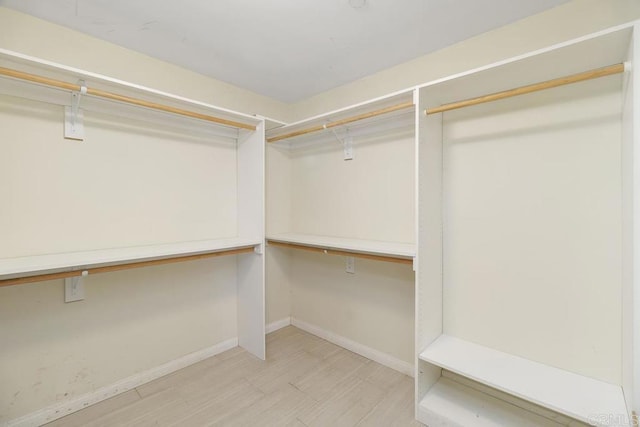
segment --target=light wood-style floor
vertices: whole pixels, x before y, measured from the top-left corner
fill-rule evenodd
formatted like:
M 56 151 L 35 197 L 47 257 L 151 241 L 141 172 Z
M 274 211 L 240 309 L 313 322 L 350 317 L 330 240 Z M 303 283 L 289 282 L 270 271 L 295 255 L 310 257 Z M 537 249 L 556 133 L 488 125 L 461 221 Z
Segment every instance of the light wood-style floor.
M 267 361 L 261 361 L 240 348 L 233 349 L 48 424 L 48 426 L 226 426 L 422 426 L 414 420 L 413 379 L 400 373 L 291 326 L 267 335 Z

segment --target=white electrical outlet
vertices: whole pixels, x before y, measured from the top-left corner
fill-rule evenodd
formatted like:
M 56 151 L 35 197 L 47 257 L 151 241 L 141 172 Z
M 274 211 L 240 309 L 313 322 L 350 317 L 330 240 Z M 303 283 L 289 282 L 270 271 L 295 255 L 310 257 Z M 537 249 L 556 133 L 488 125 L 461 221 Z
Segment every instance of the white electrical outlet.
M 351 274 L 355 274 L 355 258 L 353 257 L 346 257 L 346 272 Z
M 65 278 L 65 303 L 77 301 L 84 300 L 85 296 L 84 287 L 84 278 L 87 274 L 86 270 L 81 276 Z

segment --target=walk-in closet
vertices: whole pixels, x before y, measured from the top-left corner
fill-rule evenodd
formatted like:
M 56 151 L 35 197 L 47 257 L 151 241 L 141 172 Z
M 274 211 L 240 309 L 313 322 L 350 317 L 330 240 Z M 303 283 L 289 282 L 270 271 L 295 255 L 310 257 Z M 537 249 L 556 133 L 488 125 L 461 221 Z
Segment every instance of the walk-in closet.
M 442 1 L 333 0 L 325 3 L 156 2 L 0 0 L 0 427 L 57 426 L 425 426 L 434 427 L 637 426 L 640 409 L 640 135 L 640 3 L 636 0 L 460 0 L 458 6 Z

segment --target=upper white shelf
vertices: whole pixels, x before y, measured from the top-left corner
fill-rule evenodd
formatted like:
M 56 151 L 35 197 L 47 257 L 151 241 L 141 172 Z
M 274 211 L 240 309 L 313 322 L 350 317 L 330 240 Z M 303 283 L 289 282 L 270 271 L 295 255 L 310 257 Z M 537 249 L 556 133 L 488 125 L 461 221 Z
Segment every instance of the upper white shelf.
M 296 233 L 282 233 L 267 236 L 267 240 L 324 249 L 329 249 L 357 253 L 410 259 L 415 256 L 415 245 L 406 243 L 389 242 L 383 241 L 354 239 L 329 236 L 324 236 Z
M 357 133 L 363 129 L 369 127 L 374 122 L 384 122 L 395 121 L 402 126 L 414 125 L 413 114 L 413 93 L 411 89 L 371 100 L 327 113 L 267 130 L 267 142 L 294 141 L 312 141 L 321 140 L 329 136 L 333 138 L 332 131 L 348 128 Z M 386 127 L 394 128 L 387 123 Z
M 0 48 L 0 67 L 5 68 L 10 74 L 1 73 L 2 93 L 63 105 L 69 105 L 71 90 L 79 90 L 59 87 L 54 81 L 75 87 L 81 79 L 88 90 L 81 105 L 83 109 L 94 111 L 103 111 L 106 105 L 111 105 L 110 110 L 117 113 L 120 108 L 151 111 L 164 117 L 170 116 L 226 129 L 253 131 L 263 120 L 258 117 L 242 113 L 208 103 L 92 72 Z M 27 86 L 44 88 L 35 95 L 33 90 L 22 90 Z M 29 74 L 39 79 L 34 80 L 20 75 Z M 86 102 L 89 98 L 93 102 Z M 48 80 L 48 83 L 40 79 Z
M 608 30 L 530 53 L 429 82 L 419 86 L 428 96 L 428 108 L 482 96 L 527 85 L 543 82 L 625 62 L 627 58 L 630 37 L 632 30 L 627 24 L 616 29 Z
M 0 279 L 12 278 L 18 276 L 48 272 L 63 271 L 73 268 L 94 267 L 102 265 L 124 263 L 178 256 L 182 256 L 244 248 L 255 246 L 261 243 L 259 239 L 234 238 L 224 239 L 191 241 L 167 244 L 106 249 L 78 252 L 62 253 L 0 259 Z
M 502 352 L 447 335 L 442 335 L 420 354 L 420 359 L 483 384 L 566 415 L 584 422 L 591 422 L 594 414 L 627 415 L 627 409 L 621 387 Z

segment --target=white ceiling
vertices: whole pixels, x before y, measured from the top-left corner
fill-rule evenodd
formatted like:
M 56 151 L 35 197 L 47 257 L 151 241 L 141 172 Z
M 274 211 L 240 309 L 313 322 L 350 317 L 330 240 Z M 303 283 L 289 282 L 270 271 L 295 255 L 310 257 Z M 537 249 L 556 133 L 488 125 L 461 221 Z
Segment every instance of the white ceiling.
M 285 102 L 294 102 L 504 25 L 566 2 L 567 0 L 185 0 L 176 1 L 155 0 L 0 0 L 0 4 L 91 35 Z

